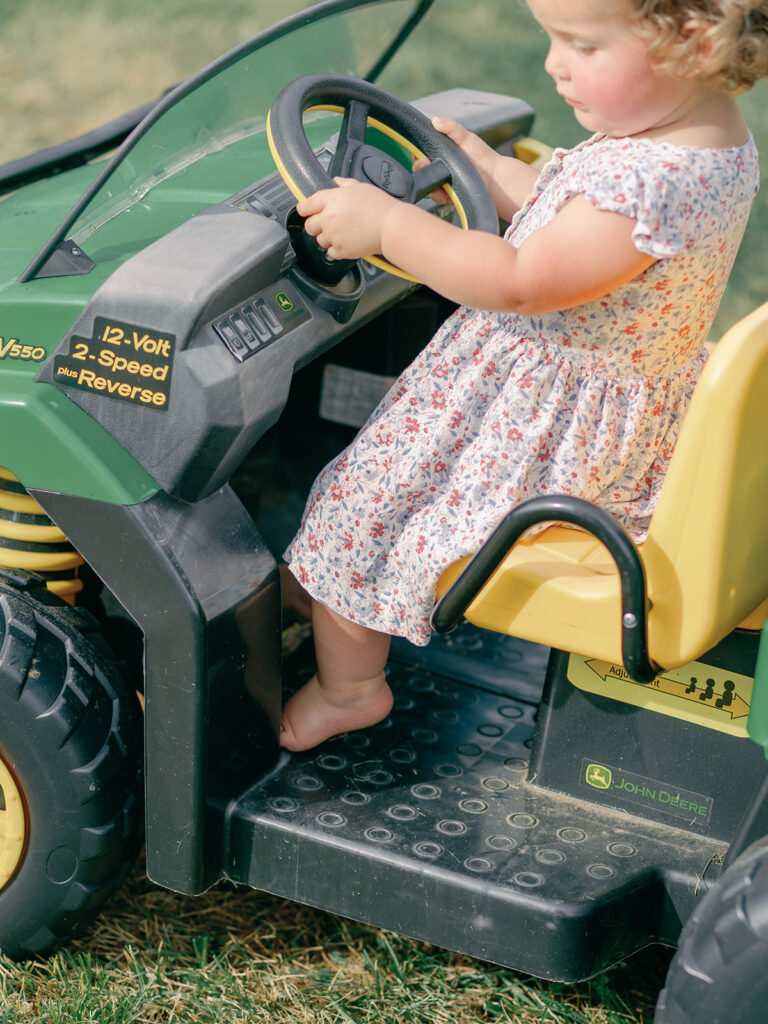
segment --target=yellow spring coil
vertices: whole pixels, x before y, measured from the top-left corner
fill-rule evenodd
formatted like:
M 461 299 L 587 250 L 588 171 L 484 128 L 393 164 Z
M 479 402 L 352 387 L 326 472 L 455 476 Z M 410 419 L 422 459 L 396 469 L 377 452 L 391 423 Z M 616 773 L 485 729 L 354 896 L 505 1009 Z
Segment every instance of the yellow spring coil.
M 71 604 L 75 604 L 75 595 L 82 590 L 83 585 L 76 572 L 85 561 L 68 541 L 65 535 L 53 524 L 37 501 L 27 493 L 16 477 L 0 465 L 0 566 L 28 570 L 39 574 L 46 582 L 47 588 Z

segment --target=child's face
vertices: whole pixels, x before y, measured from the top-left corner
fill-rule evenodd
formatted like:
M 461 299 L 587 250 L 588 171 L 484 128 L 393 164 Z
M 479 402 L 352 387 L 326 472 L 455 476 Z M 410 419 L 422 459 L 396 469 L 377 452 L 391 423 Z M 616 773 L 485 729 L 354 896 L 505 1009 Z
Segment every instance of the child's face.
M 588 130 L 616 137 L 637 134 L 651 129 L 674 124 L 700 90 L 700 84 L 696 79 L 664 75 L 655 71 L 647 57 L 647 50 L 651 37 L 649 29 L 637 21 L 628 0 L 527 0 L 531 11 L 550 39 L 550 49 L 544 67 L 553 78 L 559 93 L 573 108 L 577 120 Z

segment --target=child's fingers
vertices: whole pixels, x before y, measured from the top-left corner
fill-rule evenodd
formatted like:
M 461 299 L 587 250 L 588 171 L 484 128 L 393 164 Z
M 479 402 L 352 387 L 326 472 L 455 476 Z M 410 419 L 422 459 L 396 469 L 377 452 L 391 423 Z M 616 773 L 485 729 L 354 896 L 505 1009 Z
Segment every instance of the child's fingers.
M 305 218 L 321 212 L 326 206 L 329 200 L 333 195 L 335 189 L 331 188 L 315 192 L 311 195 L 304 198 L 297 203 L 296 209 L 300 216 Z M 350 182 L 351 179 L 340 179 L 335 179 L 338 184 Z
M 327 205 L 328 201 L 333 195 L 334 189 L 325 189 L 314 193 L 298 202 L 296 208 L 297 211 L 300 216 L 306 218 L 323 211 Z M 338 177 L 334 179 L 335 185 L 342 188 L 357 184 L 356 179 Z
M 439 187 L 430 193 L 430 197 L 437 205 L 443 205 L 451 202 L 443 187 Z M 431 161 L 426 158 L 417 158 L 412 165 L 412 173 L 416 173 L 423 168 L 428 166 Z
M 321 191 L 299 201 L 296 207 L 298 214 L 302 217 L 307 218 L 321 211 L 324 204 Z
M 437 117 L 433 117 L 431 122 L 433 127 L 442 134 L 445 135 L 458 145 L 460 146 L 469 133 L 464 127 L 455 120 Z
M 309 235 L 316 238 L 320 233 L 322 229 L 320 218 L 315 215 L 306 218 L 304 224 L 304 231 Z

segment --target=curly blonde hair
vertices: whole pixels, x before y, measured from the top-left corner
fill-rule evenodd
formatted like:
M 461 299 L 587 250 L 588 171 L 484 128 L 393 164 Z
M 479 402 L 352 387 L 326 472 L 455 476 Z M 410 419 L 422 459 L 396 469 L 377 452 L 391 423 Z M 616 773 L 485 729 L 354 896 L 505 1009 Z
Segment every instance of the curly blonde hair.
M 650 54 L 659 70 L 675 74 L 693 73 L 710 77 L 722 91 L 733 95 L 747 91 L 761 78 L 768 76 L 768 0 L 632 0 L 632 5 L 642 20 L 655 28 L 655 37 L 650 48 Z

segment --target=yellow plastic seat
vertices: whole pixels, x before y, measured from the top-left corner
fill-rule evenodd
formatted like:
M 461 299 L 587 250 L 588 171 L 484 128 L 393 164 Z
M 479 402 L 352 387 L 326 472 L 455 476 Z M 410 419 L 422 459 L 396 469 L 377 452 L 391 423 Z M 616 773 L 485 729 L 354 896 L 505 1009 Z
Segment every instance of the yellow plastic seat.
M 768 617 L 768 302 L 730 329 L 713 350 L 695 390 L 645 543 L 639 549 L 647 578 L 649 601 L 648 648 L 651 661 L 666 670 L 690 663 L 742 623 L 758 629 Z M 617 569 L 602 544 L 582 531 L 554 524 L 515 545 L 465 612 L 465 617 L 476 625 L 615 664 L 622 664 L 620 587 Z M 469 559 L 451 564 L 438 581 L 438 599 L 447 591 Z

